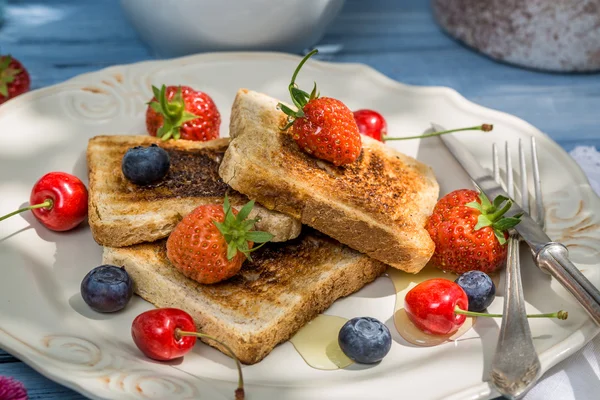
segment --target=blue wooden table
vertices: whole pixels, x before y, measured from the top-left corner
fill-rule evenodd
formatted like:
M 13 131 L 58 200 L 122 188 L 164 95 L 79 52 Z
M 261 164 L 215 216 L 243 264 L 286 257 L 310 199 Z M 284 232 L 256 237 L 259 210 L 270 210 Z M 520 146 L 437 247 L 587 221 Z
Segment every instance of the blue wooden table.
M 497 63 L 466 48 L 444 35 L 434 23 L 427 0 L 347 0 L 344 9 L 330 27 L 321 44 L 335 45 L 340 50 L 329 56 L 331 60 L 341 62 L 358 62 L 367 64 L 392 78 L 409 84 L 450 86 L 474 102 L 519 116 L 548 134 L 568 151 L 578 144 L 600 146 L 600 74 L 563 75 L 535 72 Z M 120 9 L 118 0 L 8 0 L 4 23 L 0 28 L 0 52 L 13 54 L 27 66 L 31 75 L 33 89 L 57 83 L 82 73 L 117 64 L 124 64 L 155 58 L 139 39 Z M 31 399 L 81 399 L 85 398 L 46 379 L 0 349 L 0 375 L 11 376 L 25 383 Z

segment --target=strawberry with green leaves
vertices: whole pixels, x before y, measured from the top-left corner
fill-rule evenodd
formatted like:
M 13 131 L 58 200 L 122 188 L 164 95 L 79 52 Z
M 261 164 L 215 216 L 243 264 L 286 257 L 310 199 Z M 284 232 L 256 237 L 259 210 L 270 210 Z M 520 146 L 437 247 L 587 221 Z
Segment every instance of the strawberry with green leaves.
M 30 78 L 27 71 L 20 62 L 9 55 L 5 56 L 0 56 L 0 105 L 8 100 L 28 91 L 30 87 Z
M 288 130 L 300 148 L 309 154 L 332 163 L 336 166 L 353 163 L 359 157 L 362 145 L 359 130 L 352 111 L 341 101 L 333 98 L 325 97 L 319 97 L 316 84 L 310 94 L 298 88 L 295 81 L 300 69 L 311 56 L 318 52 L 314 50 L 303 58 L 293 74 L 291 82 L 288 88 L 293 102 L 298 110 L 294 110 L 280 102 L 278 106 L 288 117 L 287 124 L 281 129 Z
M 512 205 L 512 200 L 499 195 L 492 203 L 484 194 L 473 190 L 463 189 L 451 192 L 439 200 L 425 226 L 435 244 L 435 250 L 431 260 L 440 269 L 460 274 L 472 270 L 478 270 L 489 274 L 502 266 L 507 254 L 507 230 L 517 225 L 520 221 L 520 215 L 509 217 L 504 216 Z
M 200 141 L 206 141 L 218 138 L 221 120 L 219 111 L 211 97 L 207 94 L 193 89 L 187 86 L 163 86 L 159 89 L 153 86 L 154 97 L 148 104 L 146 115 L 146 124 L 148 133 L 152 136 L 156 136 L 166 140 L 173 138 Z
M 204 205 L 198 207 L 186 216 L 182 220 L 175 228 L 167 240 L 167 256 L 171 263 L 186 276 L 204 284 L 211 284 L 230 278 L 239 272 L 245 259 L 251 260 L 250 253 L 261 247 L 273 237 L 270 233 L 252 230 L 258 219 L 247 219 L 254 205 L 254 201 L 251 201 L 241 208 L 239 212 L 232 208 L 226 196 L 223 205 L 218 204 Z M 261 243 L 261 245 L 253 248 L 254 243 Z

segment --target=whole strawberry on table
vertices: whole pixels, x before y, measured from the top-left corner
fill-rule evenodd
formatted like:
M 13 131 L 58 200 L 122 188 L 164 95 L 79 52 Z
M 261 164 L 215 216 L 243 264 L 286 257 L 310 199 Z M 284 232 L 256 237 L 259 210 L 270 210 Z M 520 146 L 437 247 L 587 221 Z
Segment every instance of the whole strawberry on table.
M 30 77 L 27 71 L 19 61 L 9 55 L 0 56 L 0 104 L 28 91 L 30 87 Z
M 467 189 L 462 189 L 451 192 L 439 200 L 425 226 L 435 244 L 435 250 L 431 260 L 440 269 L 460 274 L 472 270 L 477 270 L 489 273 L 496 271 L 502 266 L 507 254 L 507 230 L 517 225 L 520 221 L 520 215 L 504 217 L 512 205 L 512 200 L 499 195 L 492 203 L 483 193 Z

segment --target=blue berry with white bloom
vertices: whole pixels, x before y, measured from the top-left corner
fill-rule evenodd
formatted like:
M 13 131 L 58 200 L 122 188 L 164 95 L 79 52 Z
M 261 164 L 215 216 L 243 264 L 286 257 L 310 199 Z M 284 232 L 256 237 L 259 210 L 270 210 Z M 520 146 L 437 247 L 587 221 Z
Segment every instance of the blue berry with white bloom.
M 468 298 L 468 311 L 481 312 L 485 310 L 493 301 L 495 298 L 496 288 L 491 278 L 483 272 L 474 270 L 465 273 L 458 277 L 455 281 L 465 292 Z
M 166 176 L 170 167 L 170 157 L 166 150 L 154 144 L 148 147 L 138 146 L 128 149 L 122 160 L 122 171 L 125 177 L 130 181 L 138 185 L 148 185 L 159 181 Z
M 124 308 L 130 300 L 133 294 L 133 282 L 128 273 L 122 268 L 112 265 L 102 265 L 90 271 L 84 278 L 81 284 L 80 291 L 85 302 L 95 311 L 105 313 L 118 311 Z
M 389 330 L 386 325 L 374 318 L 368 317 L 358 317 L 350 320 L 341 328 L 338 337 L 338 342 L 340 347 L 346 356 L 357 363 L 369 364 L 378 362 L 385 357 L 390 350 L 391 346 L 391 335 Z

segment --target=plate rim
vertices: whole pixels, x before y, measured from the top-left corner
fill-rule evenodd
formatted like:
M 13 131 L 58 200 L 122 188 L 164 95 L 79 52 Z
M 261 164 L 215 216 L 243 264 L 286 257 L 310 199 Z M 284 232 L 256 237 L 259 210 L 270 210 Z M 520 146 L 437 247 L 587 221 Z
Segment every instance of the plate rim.
M 548 135 L 527 121 L 509 113 L 480 105 L 468 99 L 453 88 L 442 86 L 432 86 L 408 84 L 392 79 L 369 65 L 353 62 L 334 62 L 315 59 L 311 61 L 316 67 L 325 68 L 351 70 L 360 73 L 363 78 L 377 81 L 392 90 L 410 90 L 422 93 L 427 93 L 445 97 L 461 108 L 492 115 L 516 125 L 520 130 L 530 132 L 544 141 L 564 158 L 575 181 L 583 192 L 592 198 L 592 203 L 600 204 L 600 197 L 593 190 L 588 178 L 573 158 Z M 33 90 L 8 101 L 0 106 L 0 116 L 24 105 L 38 98 L 47 96 L 86 81 L 101 81 L 101 77 L 121 69 L 157 67 L 162 64 L 183 66 L 189 63 L 201 61 L 224 61 L 273 58 L 300 61 L 301 56 L 289 53 L 264 51 L 256 52 L 242 52 L 228 51 L 202 53 L 167 59 L 153 60 L 145 60 L 127 64 L 119 64 L 76 75 L 64 81 Z M 542 374 L 582 348 L 600 332 L 600 328 L 588 317 L 584 322 L 562 341 L 538 354 L 544 367 Z M 77 379 L 68 379 L 52 372 L 52 368 L 44 368 L 43 364 L 36 361 L 10 344 L 10 334 L 0 329 L 0 338 L 8 337 L 9 341 L 1 340 L 3 349 L 18 358 L 40 374 L 62 385 L 93 399 L 103 399 L 77 383 Z M 476 398 L 481 398 L 482 389 L 489 390 L 489 384 L 483 381 L 478 384 L 450 395 L 449 399 L 459 399 L 468 394 L 480 394 Z

